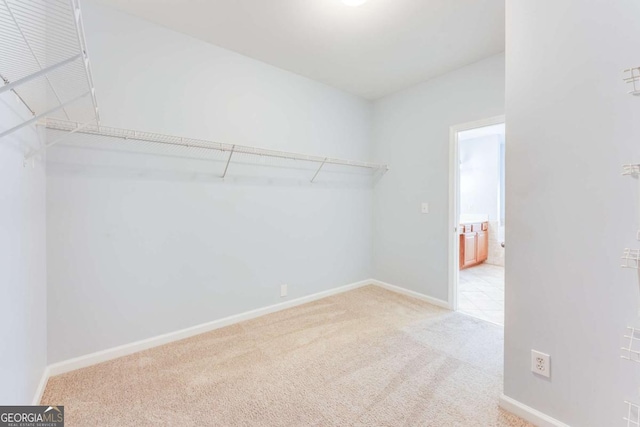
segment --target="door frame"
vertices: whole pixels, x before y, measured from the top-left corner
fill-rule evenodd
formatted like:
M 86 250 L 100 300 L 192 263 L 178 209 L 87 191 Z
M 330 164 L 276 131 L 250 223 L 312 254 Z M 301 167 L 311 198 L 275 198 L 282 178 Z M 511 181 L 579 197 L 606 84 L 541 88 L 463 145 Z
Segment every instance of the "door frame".
M 450 240 L 449 249 L 449 279 L 448 302 L 452 310 L 457 311 L 458 307 L 459 258 L 459 236 L 458 229 L 459 225 L 460 193 L 459 183 L 460 179 L 459 162 L 459 150 L 458 133 L 463 131 L 505 123 L 505 114 L 484 119 L 450 126 L 450 148 L 449 171 L 449 236 Z

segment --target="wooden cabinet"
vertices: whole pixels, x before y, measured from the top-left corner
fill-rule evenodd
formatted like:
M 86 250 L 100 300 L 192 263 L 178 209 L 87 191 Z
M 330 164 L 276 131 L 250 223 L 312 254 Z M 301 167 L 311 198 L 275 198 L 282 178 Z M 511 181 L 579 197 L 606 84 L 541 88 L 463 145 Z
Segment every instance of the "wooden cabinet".
M 476 233 L 472 232 L 463 234 L 462 255 L 462 259 L 463 265 L 465 267 L 475 264 L 477 256 L 476 251 Z
M 473 224 L 464 224 L 460 225 L 459 264 L 460 269 L 462 269 L 479 264 L 487 260 L 488 254 L 488 222 Z
M 488 238 L 487 231 L 479 231 L 477 234 L 477 254 L 476 252 L 478 262 L 485 262 L 488 257 Z

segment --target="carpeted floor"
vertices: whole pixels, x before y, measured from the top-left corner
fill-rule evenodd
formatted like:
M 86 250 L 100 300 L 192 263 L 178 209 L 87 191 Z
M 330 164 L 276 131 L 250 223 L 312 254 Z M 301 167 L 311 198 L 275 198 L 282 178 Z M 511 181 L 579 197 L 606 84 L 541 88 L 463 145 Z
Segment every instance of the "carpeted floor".
M 373 286 L 362 288 L 111 361 L 50 378 L 41 404 L 65 405 L 66 426 L 424 426 L 530 426 L 526 422 L 498 408 L 498 398 L 501 392 L 503 333 L 499 326 L 446 310 Z

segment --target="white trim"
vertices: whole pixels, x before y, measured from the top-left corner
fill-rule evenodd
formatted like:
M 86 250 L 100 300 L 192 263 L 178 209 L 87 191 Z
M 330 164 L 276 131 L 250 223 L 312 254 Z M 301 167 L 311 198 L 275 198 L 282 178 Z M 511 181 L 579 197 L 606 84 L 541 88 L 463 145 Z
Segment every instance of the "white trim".
M 452 310 L 457 310 L 458 305 L 457 298 L 457 293 L 459 274 L 458 268 L 459 262 L 459 239 L 458 234 L 459 202 L 459 168 L 458 129 L 453 125 L 450 129 L 450 158 L 449 171 L 450 175 L 449 180 L 449 231 L 450 235 L 449 252 L 449 271 L 448 275 L 449 279 L 448 294 L 448 300 Z
M 352 290 L 366 285 L 373 284 L 371 279 L 358 282 L 284 302 L 242 313 L 191 327 L 142 340 L 78 357 L 49 365 L 48 370 L 51 376 L 61 374 L 110 360 L 135 353 L 144 350 L 204 333 L 240 322 L 248 320 L 327 297 L 336 294 Z
M 460 197 L 459 190 L 459 152 L 458 133 L 462 131 L 484 127 L 498 124 L 505 123 L 505 116 L 501 115 L 485 119 L 456 125 L 450 127 L 449 186 L 449 230 L 450 234 L 449 255 L 449 281 L 448 298 L 450 309 L 457 310 L 457 292 L 459 276 L 459 239 L 458 235 L 459 201 Z
M 39 405 L 43 395 L 48 380 L 50 375 L 49 367 L 45 367 L 42 374 L 41 378 L 33 398 L 32 405 Z
M 451 310 L 450 304 L 446 301 L 436 298 L 404 288 L 384 282 L 378 280 L 372 279 L 371 283 L 378 286 L 391 291 L 411 297 L 422 300 L 434 305 Z
M 368 285 L 375 285 L 391 291 L 422 300 L 443 308 L 451 309 L 448 302 L 397 286 L 373 279 L 368 279 L 322 292 L 242 313 L 180 330 L 89 354 L 49 365 L 46 369 L 36 396 L 38 402 L 46 385 L 46 380 L 51 376 L 58 375 L 114 359 L 190 337 L 241 322 L 324 298 Z
M 527 421 L 532 423 L 539 427 L 568 427 L 570 426 L 545 414 L 522 403 L 503 394 L 499 398 L 499 407 L 520 417 Z

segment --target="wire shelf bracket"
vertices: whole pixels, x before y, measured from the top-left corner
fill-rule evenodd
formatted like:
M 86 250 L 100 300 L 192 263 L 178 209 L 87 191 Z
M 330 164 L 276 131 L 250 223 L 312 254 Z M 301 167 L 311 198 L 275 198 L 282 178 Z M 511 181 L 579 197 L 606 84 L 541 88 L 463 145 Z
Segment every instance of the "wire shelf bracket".
M 235 145 L 233 145 L 229 154 L 222 177 L 224 179 L 226 176 L 229 166 L 232 157 L 235 150 Z
M 325 158 L 320 165 L 312 178 L 310 182 L 313 183 L 316 178 L 320 172 L 322 168 L 325 164 L 327 160 L 327 158 Z
M 17 125 L 7 130 L 0 133 L 0 138 L 10 134 L 19 129 L 37 122 L 39 120 L 61 109 L 62 109 L 78 100 L 88 96 L 91 92 L 87 92 L 82 95 L 64 103 L 57 106 L 28 120 Z
M 636 177 L 640 175 L 640 164 L 627 164 L 622 166 L 623 171 L 622 174 L 624 176 L 636 176 Z
M 47 149 L 63 141 L 73 134 L 80 131 L 92 123 L 88 122 L 84 124 L 78 124 L 76 128 L 69 131 L 65 135 L 60 138 L 56 139 L 53 141 L 47 143 L 41 147 L 35 150 L 33 150 L 25 156 L 25 162 L 35 157 L 42 152 Z
M 627 333 L 623 336 L 626 342 L 626 346 L 621 348 L 622 353 L 621 358 L 627 360 L 633 361 L 639 363 L 640 363 L 640 330 L 633 327 L 627 327 Z
M 640 96 L 640 67 L 634 67 L 623 70 L 624 76 L 623 80 L 626 84 L 630 84 L 633 88 L 628 93 L 635 96 Z
M 621 267 L 624 268 L 640 269 L 640 249 L 625 248 L 623 252 L 623 256 L 621 257 L 622 261 Z
M 626 427 L 640 426 L 640 406 L 628 401 L 624 402 L 627 407 L 627 415 L 622 419 L 627 422 Z
M 0 19 L 3 23 L 0 27 L 0 65 L 0 93 L 13 92 L 21 103 L 28 109 L 32 117 L 8 129 L 0 130 L 0 139 L 22 128 L 33 124 L 45 118 L 61 118 L 79 121 L 85 123 L 90 121 L 100 125 L 100 119 L 84 32 L 83 20 L 79 0 L 49 0 L 42 2 L 27 2 L 20 0 L 0 0 Z

